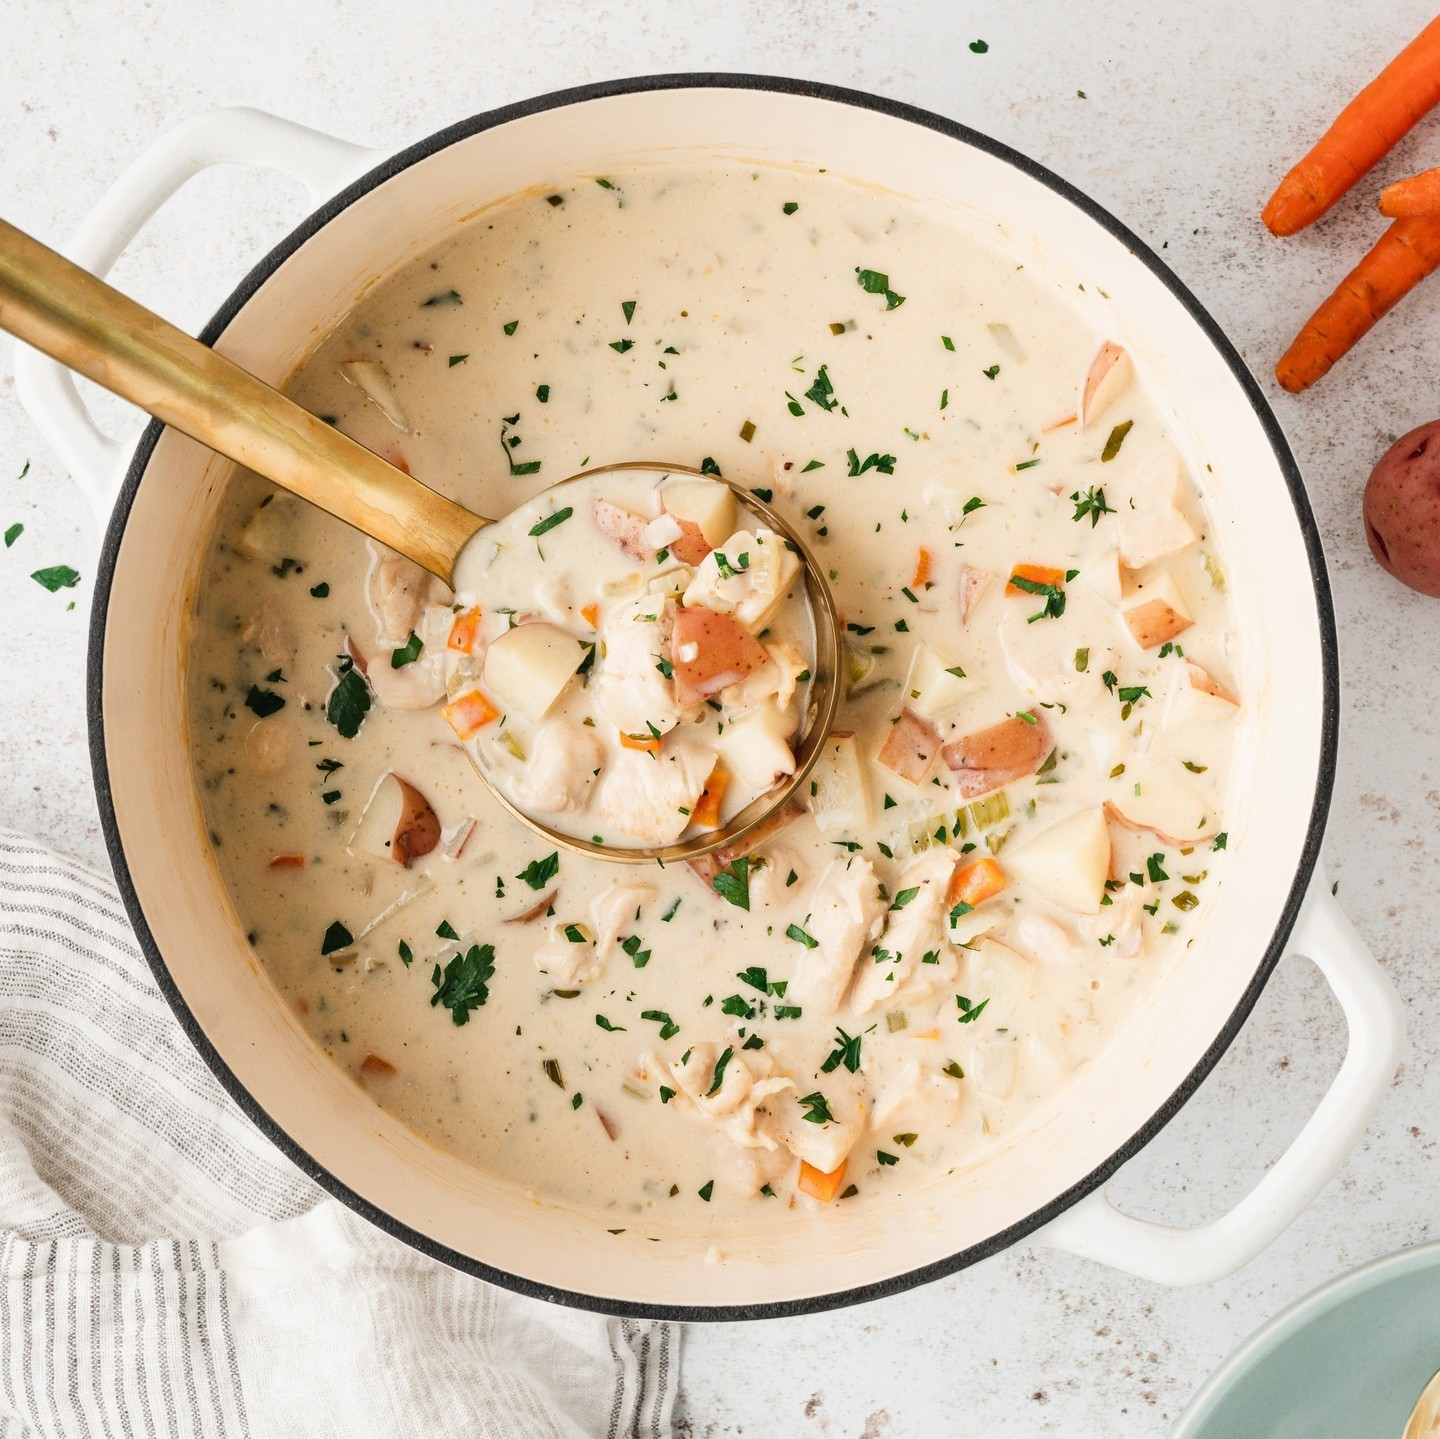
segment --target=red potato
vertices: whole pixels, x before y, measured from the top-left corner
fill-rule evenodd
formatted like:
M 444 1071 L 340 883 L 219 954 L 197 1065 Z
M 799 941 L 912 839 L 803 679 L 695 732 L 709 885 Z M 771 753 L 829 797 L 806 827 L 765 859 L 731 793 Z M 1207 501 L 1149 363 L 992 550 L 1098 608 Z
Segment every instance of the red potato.
M 1421 594 L 1440 598 L 1440 419 L 1410 431 L 1395 442 L 1378 461 L 1367 482 L 1363 502 L 1364 527 L 1371 551 L 1382 567 L 1403 584 Z
M 671 541 L 668 547 L 671 555 L 684 564 L 697 565 L 710 553 L 713 548 L 698 525 L 691 521 L 673 516 L 683 532 L 677 539 Z
M 604 499 L 595 499 L 592 508 L 592 516 L 597 529 L 634 559 L 644 561 L 653 558 L 653 550 L 646 542 L 644 532 L 649 521 Z
M 1079 410 L 1082 429 L 1093 424 L 1128 385 L 1133 377 L 1133 364 L 1127 352 L 1115 342 L 1105 341 L 1090 364 L 1083 386 Z
M 1052 748 L 1051 736 L 1043 717 L 1027 711 L 1028 719 L 1016 714 L 994 726 L 948 742 L 941 750 L 942 758 L 954 774 L 954 783 L 964 798 L 972 799 L 1001 788 L 1035 773 Z
M 686 861 L 687 865 L 708 888 L 717 873 L 729 866 L 737 859 L 751 854 L 776 837 L 805 814 L 806 810 L 792 797 L 754 829 L 711 853 Z
M 387 772 L 378 782 L 347 845 L 351 853 L 391 860 L 407 868 L 414 859 L 430 854 L 441 841 L 441 827 L 437 814 L 426 798 L 413 786 L 392 772 Z
M 701 606 L 680 606 L 676 608 L 671 645 L 671 663 L 675 687 L 675 703 L 683 709 L 699 703 L 760 669 L 769 659 L 764 647 L 738 620 Z
M 877 756 L 880 765 L 913 784 L 920 784 L 925 780 L 941 746 L 941 737 L 935 729 L 907 707 L 893 725 Z
M 1218 681 L 1203 667 L 1193 662 L 1188 662 L 1188 676 L 1191 687 L 1200 692 L 1239 707 L 1239 698 Z

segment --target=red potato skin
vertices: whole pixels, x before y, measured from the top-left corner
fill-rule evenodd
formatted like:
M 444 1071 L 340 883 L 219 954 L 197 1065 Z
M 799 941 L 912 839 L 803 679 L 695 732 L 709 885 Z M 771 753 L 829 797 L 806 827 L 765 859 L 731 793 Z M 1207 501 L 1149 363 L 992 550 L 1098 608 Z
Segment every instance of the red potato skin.
M 676 611 L 671 643 L 671 660 L 676 702 L 683 709 L 699 703 L 760 669 L 769 659 L 765 649 L 745 627 L 732 617 L 699 606 L 680 607 Z M 681 659 L 682 650 L 692 644 L 698 647 L 698 653 L 692 661 Z
M 413 859 L 422 857 L 434 850 L 441 837 L 441 827 L 434 809 L 420 792 L 407 782 L 395 776 L 400 787 L 402 799 L 402 812 L 392 844 L 392 857 L 407 868 Z
M 922 784 L 942 743 L 939 733 L 911 710 L 905 709 L 894 724 L 877 756 L 878 763 L 912 784 Z
M 1016 715 L 986 729 L 949 741 L 941 750 L 942 757 L 955 776 L 955 783 L 964 798 L 974 798 L 1033 774 L 1040 766 L 1052 748 L 1052 740 L 1043 716 L 1027 711 L 1034 719 L 1033 723 Z
M 1400 582 L 1420 594 L 1440 598 L 1440 419 L 1412 430 L 1396 441 L 1377 463 L 1367 483 L 1363 501 L 1364 526 L 1370 549 L 1380 565 Z
M 676 519 L 683 533 L 668 546 L 671 554 L 682 563 L 690 565 L 698 565 L 713 549 L 698 526 L 690 520 Z
M 592 506 L 592 515 L 597 529 L 634 559 L 644 561 L 653 557 L 644 540 L 644 531 L 648 521 L 604 499 L 596 499 Z

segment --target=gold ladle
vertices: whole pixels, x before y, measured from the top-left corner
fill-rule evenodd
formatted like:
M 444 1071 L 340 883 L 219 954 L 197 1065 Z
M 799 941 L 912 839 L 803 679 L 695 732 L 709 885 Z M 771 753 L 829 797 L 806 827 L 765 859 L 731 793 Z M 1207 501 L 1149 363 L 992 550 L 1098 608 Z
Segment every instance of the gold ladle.
M 173 427 L 382 542 L 453 586 L 467 547 L 492 521 L 475 514 L 380 458 L 251 374 L 18 229 L 0 219 L 0 328 Z M 746 508 L 757 514 L 791 545 L 800 559 L 816 649 L 793 775 L 743 808 L 724 827 L 666 845 L 622 848 L 589 842 L 557 830 L 515 806 L 480 765 L 476 765 L 492 793 L 510 812 L 558 846 L 618 862 L 691 859 L 725 848 L 738 852 L 791 799 L 815 763 L 833 724 L 839 698 L 840 624 L 827 580 L 805 543 L 773 507 L 728 479 L 722 479 Z M 692 468 L 643 461 L 596 467 L 570 479 L 627 469 L 695 475 Z

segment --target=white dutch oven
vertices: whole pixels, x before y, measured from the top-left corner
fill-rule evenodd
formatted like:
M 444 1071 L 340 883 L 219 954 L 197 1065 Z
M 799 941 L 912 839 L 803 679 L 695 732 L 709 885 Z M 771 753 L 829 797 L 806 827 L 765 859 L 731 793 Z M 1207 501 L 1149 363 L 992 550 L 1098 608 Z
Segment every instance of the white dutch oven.
M 1256 1254 L 1297 1214 L 1348 1155 L 1390 1082 L 1402 1037 L 1397 998 L 1333 901 L 1316 865 L 1336 746 L 1338 689 L 1333 623 L 1318 536 L 1290 454 L 1254 382 L 1207 314 L 1143 244 L 1090 201 L 1022 156 L 945 120 L 865 95 L 778 80 L 723 76 L 649 79 L 571 91 L 479 116 L 388 158 L 254 111 L 217 112 L 159 141 L 115 186 L 68 248 L 73 258 L 102 274 L 148 216 L 194 172 L 225 160 L 288 171 L 326 201 L 244 281 L 204 333 L 220 351 L 279 385 L 364 290 L 491 203 L 535 185 L 693 157 L 815 165 L 916 198 L 1009 250 L 1133 354 L 1206 486 L 1242 630 L 1239 682 L 1249 711 L 1228 835 L 1234 859 L 1191 952 L 1143 1015 L 1063 1096 L 974 1167 L 874 1209 L 857 1200 L 785 1226 L 781 1243 L 757 1209 L 754 1232 L 726 1234 L 724 1263 L 705 1263 L 706 1244 L 605 1234 L 605 1218 L 545 1204 L 440 1152 L 379 1109 L 317 1049 L 256 963 L 212 863 L 187 760 L 185 654 L 189 603 L 229 465 L 178 434 L 152 424 L 134 454 L 96 430 L 68 377 L 30 351 L 16 362 L 21 399 L 109 524 L 92 628 L 90 716 L 101 811 L 119 883 L 159 983 L 201 1053 L 248 1114 L 309 1174 L 377 1224 L 448 1263 L 531 1293 L 616 1312 L 716 1318 L 794 1313 L 891 1292 L 966 1265 L 1028 1235 L 1170 1284 L 1212 1280 Z M 1277 962 L 1289 950 L 1312 958 L 1333 988 L 1349 1022 L 1349 1049 L 1333 1085 L 1288 1151 L 1226 1217 L 1186 1232 L 1124 1216 L 1104 1199 L 1102 1184 L 1173 1115 L 1230 1043 Z

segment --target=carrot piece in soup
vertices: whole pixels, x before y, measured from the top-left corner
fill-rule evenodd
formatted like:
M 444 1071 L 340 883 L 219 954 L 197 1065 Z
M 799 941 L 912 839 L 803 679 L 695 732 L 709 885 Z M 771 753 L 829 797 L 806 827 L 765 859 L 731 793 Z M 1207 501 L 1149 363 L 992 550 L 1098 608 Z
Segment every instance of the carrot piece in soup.
M 483 693 L 477 689 L 461 695 L 451 702 L 441 707 L 440 714 L 452 728 L 462 741 L 467 741 L 487 725 L 495 720 L 499 713 Z
M 848 1158 L 835 1169 L 827 1173 L 802 1160 L 800 1166 L 797 1187 L 801 1192 L 821 1202 L 828 1203 L 834 1199 L 843 1185 L 848 1165 Z
M 717 761 L 693 810 L 691 817 L 693 823 L 704 828 L 715 828 L 719 825 L 720 805 L 728 780 L 728 773 L 721 764 Z
M 306 861 L 304 854 L 294 853 L 278 854 L 270 860 L 268 867 L 272 869 L 300 869 L 305 867 Z
M 918 550 L 916 563 L 911 583 L 911 589 L 917 589 L 929 582 L 932 572 L 933 558 L 929 550 L 923 547 Z
M 986 900 L 1002 892 L 1006 886 L 1005 877 L 998 863 L 993 858 L 985 857 L 956 870 L 952 876 L 947 894 L 947 904 L 953 906 L 963 903 L 973 909 Z
M 1007 593 L 1018 594 L 1026 594 L 1031 593 L 1013 582 L 1018 578 L 1037 585 L 1052 586 L 1058 588 L 1062 587 L 1065 581 L 1065 573 L 1062 569 L 1026 564 L 1017 564 L 1012 571 L 1010 579 L 1007 583 Z
M 650 735 L 632 735 L 621 731 L 619 735 L 619 741 L 622 748 L 642 752 L 654 753 L 659 751 L 661 744 L 661 737 Z
M 470 607 L 457 614 L 452 624 L 447 643 L 447 648 L 467 655 L 472 653 L 478 634 L 481 612 L 478 607 Z
M 398 1072 L 395 1066 L 383 1058 L 373 1053 L 367 1053 L 360 1066 L 363 1074 L 373 1077 L 387 1077 L 392 1076 Z

